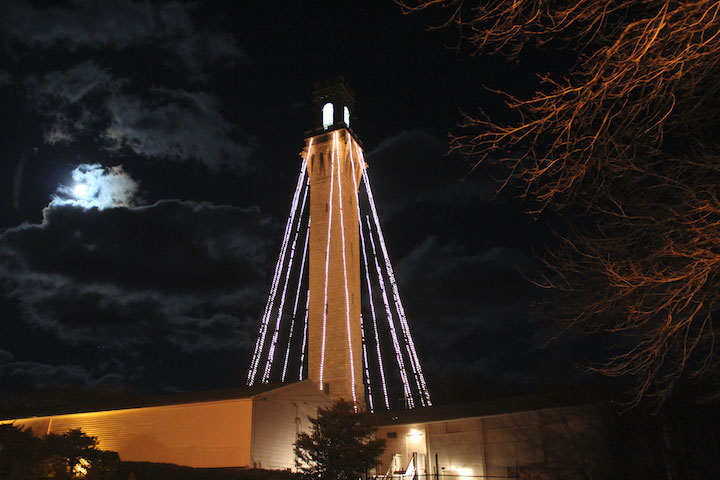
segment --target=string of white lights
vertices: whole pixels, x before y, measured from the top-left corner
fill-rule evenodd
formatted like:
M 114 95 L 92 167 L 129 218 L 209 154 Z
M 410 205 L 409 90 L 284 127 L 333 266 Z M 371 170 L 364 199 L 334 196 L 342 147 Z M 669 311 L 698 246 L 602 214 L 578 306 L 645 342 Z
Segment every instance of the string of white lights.
M 400 298 L 397 284 L 387 250 L 373 198 L 367 171 L 365 171 L 363 176 L 370 206 L 374 222 L 375 222 L 388 276 L 392 289 L 393 296 L 401 327 L 410 359 L 411 366 L 413 370 L 423 406 L 431 406 L 432 404 L 429 393 L 416 350 L 409 328 L 403 307 Z
M 329 269 L 330 246 L 331 236 L 331 230 L 333 214 L 333 205 L 332 205 L 334 185 L 335 149 L 333 148 L 331 154 L 331 166 L 330 187 L 328 203 L 328 227 L 325 266 L 325 279 L 324 292 L 323 315 L 321 342 L 321 352 L 319 378 L 319 386 L 320 390 L 324 390 L 324 384 L 323 380 L 325 355 L 327 319 L 328 301 Z
M 347 131 L 348 141 L 354 148 L 349 149 L 350 155 L 351 171 L 353 182 L 354 192 L 357 209 L 357 217 L 359 229 L 359 234 L 364 265 L 365 276 L 368 290 L 368 294 L 377 356 L 384 401 L 386 409 L 390 409 L 383 361 L 381 351 L 374 302 L 370 277 L 363 231 L 363 224 L 360 209 L 358 186 L 356 181 L 355 158 L 360 159 L 360 156 L 355 157 L 352 149 L 360 147 L 353 140 Z M 364 327 L 363 328 L 363 338 L 364 358 L 367 372 L 368 392 L 370 392 L 370 379 L 369 368 L 365 344 Z M 362 172 L 364 166 L 360 165 L 358 170 Z
M 273 309 L 277 288 L 281 274 L 285 256 L 287 251 L 288 242 L 298 205 L 299 196 L 301 191 L 307 164 L 312 147 L 312 137 L 308 146 L 308 151 L 306 156 L 302 163 L 298 180 L 291 205 L 291 212 L 286 225 L 279 257 L 275 269 L 269 297 L 263 315 L 259 334 L 256 343 L 250 368 L 248 374 L 247 384 L 251 386 L 254 384 L 261 356 L 264 348 L 270 316 Z
M 351 379 L 351 388 L 353 403 L 357 405 L 355 382 L 354 355 L 353 357 L 351 326 L 350 313 L 350 306 L 348 282 L 346 254 L 344 220 L 343 197 L 342 192 L 341 169 L 340 158 L 337 141 L 337 131 L 333 133 L 333 147 L 338 165 L 337 171 L 338 191 L 338 201 L 339 207 L 343 268 L 343 273 L 345 293 L 346 313 L 346 323 Z M 348 148 L 352 148 L 351 144 Z
M 364 268 L 368 292 L 369 301 L 377 356 L 384 401 L 386 409 L 389 410 L 390 407 L 384 368 L 381 352 L 375 309 L 370 277 L 363 231 L 363 226 L 362 221 L 359 221 L 360 231 L 361 246 L 364 264 Z
M 370 373 L 368 363 L 366 343 L 364 332 L 364 326 L 363 317 L 361 313 L 360 317 L 361 331 L 362 349 L 364 364 L 364 375 L 365 383 L 367 390 L 367 394 L 370 412 L 370 413 L 374 413 L 374 404 L 371 384 L 370 381 Z
M 306 352 L 307 342 L 308 320 L 310 293 L 308 288 L 306 303 L 305 315 L 304 320 L 304 326 L 302 339 L 303 339 L 302 343 L 301 354 L 299 369 L 299 373 L 298 380 L 303 380 L 304 366 Z
M 407 372 L 405 367 L 401 348 L 397 337 L 397 333 L 394 324 L 392 312 L 389 303 L 382 273 L 378 260 L 369 217 L 366 216 L 370 242 L 373 253 L 375 265 L 382 296 L 383 302 L 385 308 L 393 345 L 396 354 L 396 358 L 403 385 L 403 389 L 405 396 L 408 401 L 411 408 L 415 405 L 407 376 Z
M 309 240 L 309 236 L 311 221 L 309 214 L 306 229 L 306 234 L 305 241 L 301 263 L 301 268 L 299 274 L 299 280 L 296 292 L 293 309 L 293 318 L 296 316 L 301 284 L 306 263 L 306 259 L 308 250 Z M 309 177 L 308 179 L 308 188 L 309 186 Z
M 294 336 L 294 328 L 296 317 L 300 291 L 308 248 L 310 219 L 308 214 L 308 220 L 302 257 L 300 264 L 300 268 L 297 285 L 289 333 L 281 377 L 281 382 L 285 382 L 287 367 L 291 350 L 292 343 Z M 306 187 L 306 193 L 309 186 L 309 177 L 308 179 L 308 184 Z M 302 216 L 302 209 L 301 211 L 301 218 Z M 300 225 L 298 222 L 298 229 Z
M 290 253 L 281 295 L 275 327 L 268 354 L 262 381 L 268 384 L 273 362 L 281 324 L 286 299 L 286 295 L 293 264 L 295 251 L 302 221 L 302 217 L 306 204 L 309 182 L 303 184 L 305 185 L 302 203 L 292 243 L 290 249 Z
M 403 335 L 403 339 L 407 350 L 413 372 L 416 385 L 420 394 L 420 399 L 423 406 L 431 405 L 430 399 L 417 355 L 402 304 L 399 295 L 397 285 L 389 258 L 379 222 L 371 191 L 369 187 L 369 179 L 366 174 L 365 178 L 366 188 L 368 192 L 369 201 L 378 233 L 387 273 L 392 289 L 394 302 Z

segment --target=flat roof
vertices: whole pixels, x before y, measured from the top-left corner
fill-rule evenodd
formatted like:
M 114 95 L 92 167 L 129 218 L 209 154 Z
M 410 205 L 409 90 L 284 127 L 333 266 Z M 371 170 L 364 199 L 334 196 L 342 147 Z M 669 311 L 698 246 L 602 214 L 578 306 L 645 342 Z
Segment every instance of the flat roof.
M 247 386 L 225 389 L 189 392 L 178 392 L 146 395 L 136 393 L 114 398 L 97 398 L 75 402 L 71 401 L 64 405 L 57 405 L 33 407 L 21 407 L 10 409 L 2 414 L 5 420 L 21 418 L 49 416 L 115 410 L 184 404 L 248 398 L 273 390 L 300 383 L 299 381 L 283 383 L 261 384 L 250 387 Z
M 564 391 L 560 392 L 537 394 L 532 394 L 474 402 L 427 407 L 420 407 L 409 410 L 393 410 L 374 413 L 378 426 L 386 426 L 433 422 L 507 414 L 523 411 L 530 411 L 551 408 L 581 406 L 606 403 L 606 396 L 597 392 Z

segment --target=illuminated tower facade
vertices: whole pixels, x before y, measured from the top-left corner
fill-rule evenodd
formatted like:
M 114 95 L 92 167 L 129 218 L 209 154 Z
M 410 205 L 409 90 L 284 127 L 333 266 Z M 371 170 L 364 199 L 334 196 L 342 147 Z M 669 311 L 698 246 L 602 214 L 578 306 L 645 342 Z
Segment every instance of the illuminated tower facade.
M 308 376 L 333 398 L 343 398 L 363 408 L 365 399 L 361 335 L 361 295 L 358 190 L 364 166 L 361 147 L 350 127 L 350 119 L 354 106 L 353 94 L 341 77 L 329 81 L 315 84 L 313 93 L 316 115 L 316 128 L 307 136 L 303 158 L 307 158 L 310 192 L 309 273 L 308 330 Z

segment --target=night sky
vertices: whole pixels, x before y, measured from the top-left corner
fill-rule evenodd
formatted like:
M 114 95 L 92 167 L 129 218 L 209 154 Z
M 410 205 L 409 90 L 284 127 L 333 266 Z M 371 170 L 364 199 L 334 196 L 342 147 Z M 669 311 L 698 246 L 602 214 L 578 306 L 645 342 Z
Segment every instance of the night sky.
M 441 18 L 424 15 L 405 16 L 393 2 L 153 2 L 76 0 L 62 3 L 6 0 L 0 12 L 1 195 L 0 210 L 0 383 L 3 405 L 13 405 L 27 392 L 52 391 L 168 392 L 235 387 L 244 383 L 301 161 L 304 134 L 313 125 L 312 83 L 342 74 L 355 92 L 358 105 L 352 127 L 362 141 L 398 283 L 432 395 L 447 402 L 495 392 L 532 391 L 573 383 L 577 346 L 568 338 L 545 345 L 552 333 L 528 306 L 539 293 L 524 279 L 538 269 L 532 253 L 547 239 L 547 228 L 525 215 L 511 193 L 495 197 L 496 184 L 486 168 L 469 173 L 469 163 L 448 153 L 448 132 L 455 129 L 463 111 L 476 113 L 479 106 L 498 119 L 505 115 L 502 101 L 483 86 L 524 94 L 537 86 L 533 71 L 551 66 L 550 56 L 535 56 L 515 67 L 496 57 L 474 57 L 448 47 L 457 44 L 457 32 L 426 30 Z M 78 199 L 72 188 L 78 179 L 89 186 L 85 197 Z

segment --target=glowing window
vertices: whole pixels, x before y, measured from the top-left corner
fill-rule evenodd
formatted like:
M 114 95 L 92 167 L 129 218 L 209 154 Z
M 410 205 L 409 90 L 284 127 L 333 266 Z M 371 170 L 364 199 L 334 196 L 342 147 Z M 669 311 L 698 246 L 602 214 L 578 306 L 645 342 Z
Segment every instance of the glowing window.
M 343 115 L 344 121 L 347 127 L 348 126 L 349 128 L 350 124 L 350 114 L 349 110 L 347 106 L 344 106 Z
M 330 127 L 333 123 L 334 112 L 334 108 L 332 103 L 326 103 L 323 107 L 322 112 L 322 116 L 323 128 L 326 129 Z

